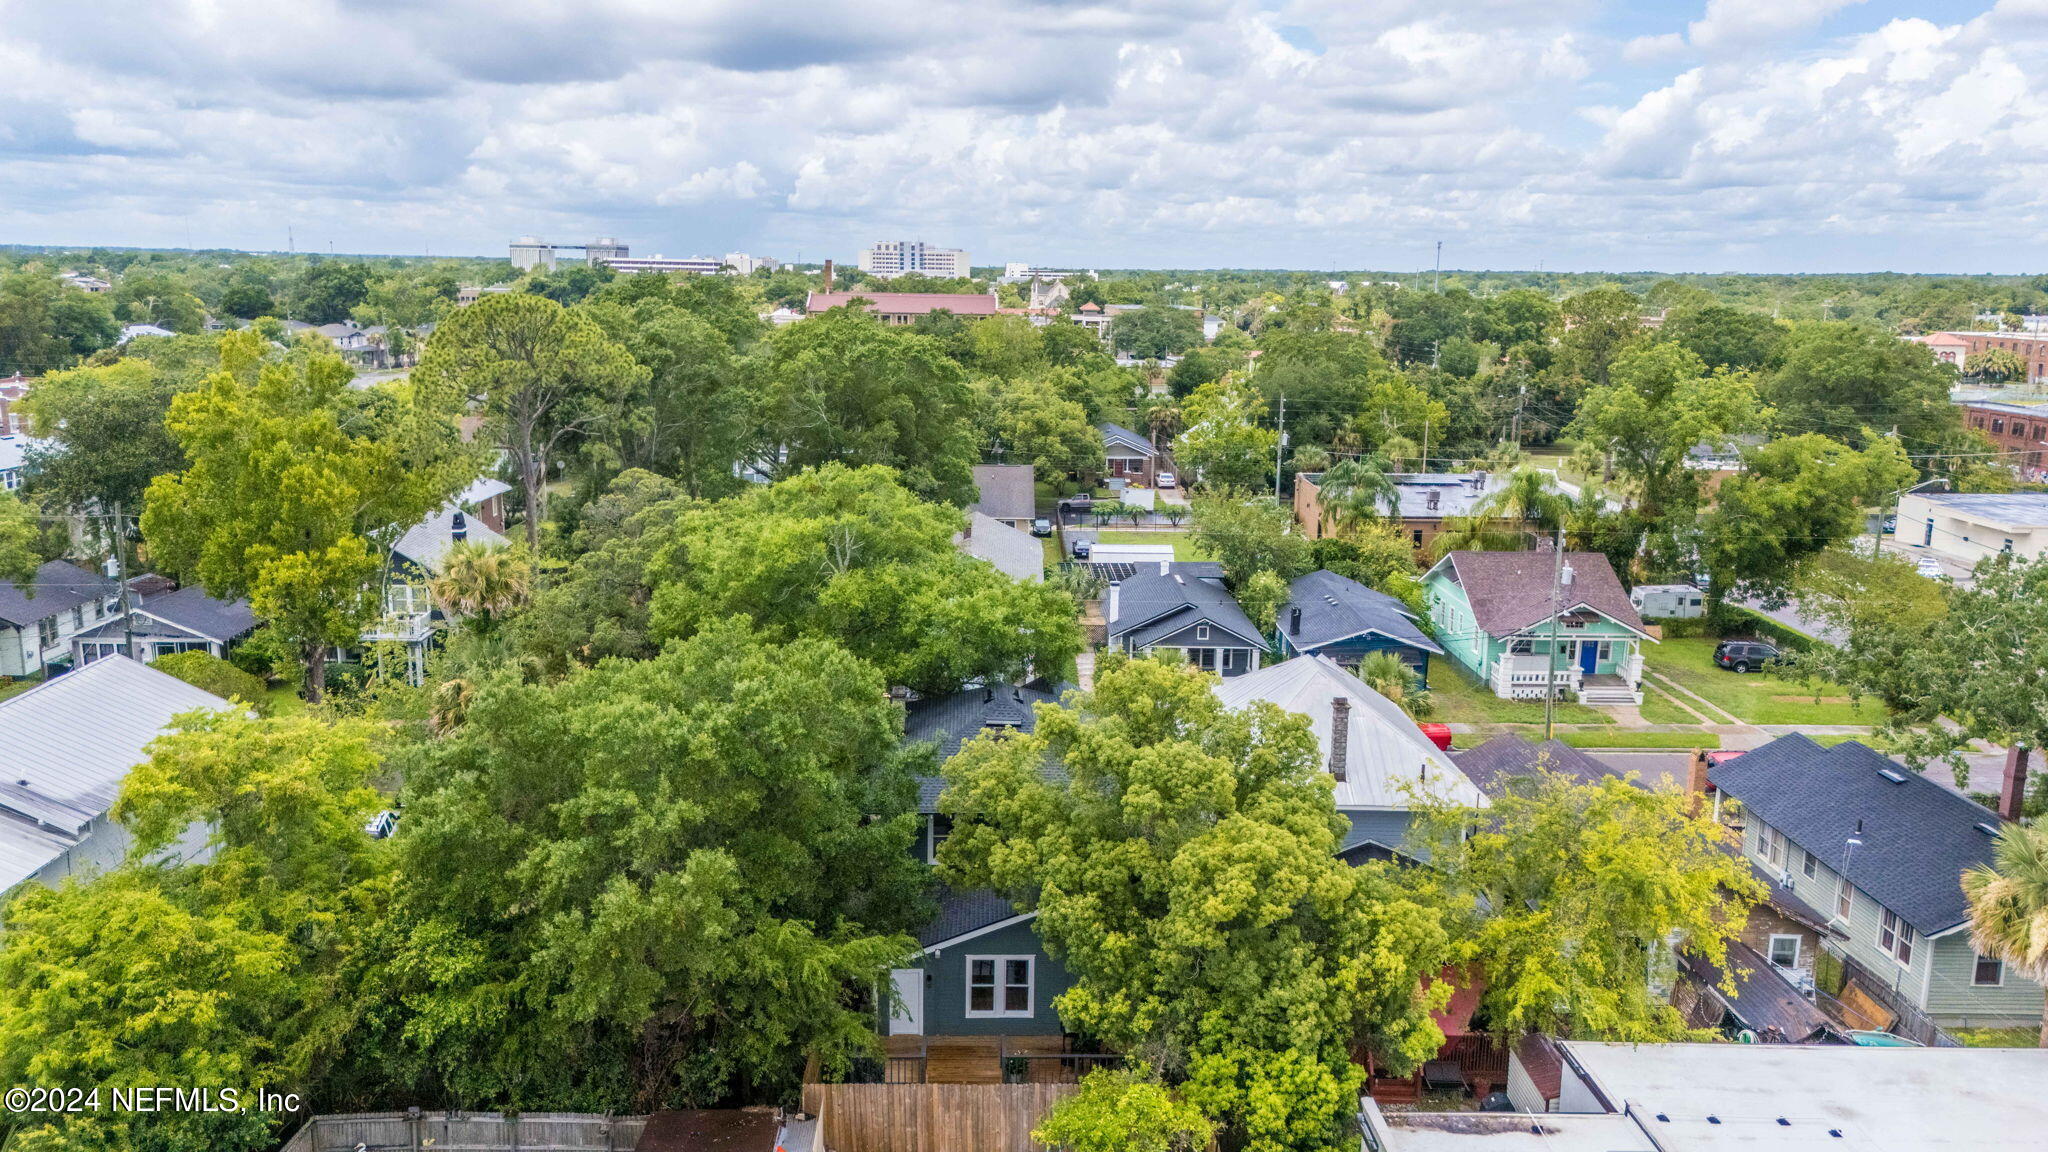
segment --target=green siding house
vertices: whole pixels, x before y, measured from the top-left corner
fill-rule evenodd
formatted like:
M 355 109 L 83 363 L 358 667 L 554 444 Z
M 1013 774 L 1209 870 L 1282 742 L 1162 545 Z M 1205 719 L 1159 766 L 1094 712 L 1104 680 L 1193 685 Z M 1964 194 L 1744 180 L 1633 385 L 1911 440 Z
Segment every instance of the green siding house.
M 1772 882 L 1774 903 L 1788 897 L 1820 913 L 1828 922 L 1818 946 L 1848 962 L 1848 978 L 1865 998 L 1901 1011 L 1901 1032 L 1910 1032 L 1915 1012 L 1941 1027 L 2038 1027 L 2043 1015 L 2043 987 L 1971 946 L 1962 873 L 1991 861 L 1994 838 L 2004 822 L 1997 814 L 1854 741 L 1825 748 L 1795 733 L 1723 762 L 1709 772 L 1718 809 L 1726 798 L 1742 803 L 1742 853 Z M 1771 939 L 1772 962 L 1798 971 L 1814 963 L 1790 937 Z
M 1554 551 L 1449 553 L 1424 576 L 1431 623 L 1444 651 L 1502 698 L 1543 698 L 1547 692 L 1572 693 L 1587 704 L 1640 704 L 1643 700 L 1641 643 L 1654 642 L 1605 555 L 1599 553 L 1567 552 L 1560 567 Z

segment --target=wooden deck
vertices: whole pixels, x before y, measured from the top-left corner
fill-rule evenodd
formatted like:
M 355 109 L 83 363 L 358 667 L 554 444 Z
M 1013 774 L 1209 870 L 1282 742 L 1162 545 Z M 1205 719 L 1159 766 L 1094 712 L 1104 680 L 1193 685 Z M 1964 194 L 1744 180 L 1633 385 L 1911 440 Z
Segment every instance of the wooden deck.
M 1028 1057 L 1025 1081 L 1031 1083 L 1070 1083 L 1076 1079 L 1075 1062 L 1046 1058 L 1072 1055 L 1063 1036 L 1001 1037 L 997 1036 L 895 1036 L 884 1038 L 889 1061 L 888 1082 L 917 1082 L 955 1084 L 1004 1084 L 1004 1063 L 1009 1058 Z

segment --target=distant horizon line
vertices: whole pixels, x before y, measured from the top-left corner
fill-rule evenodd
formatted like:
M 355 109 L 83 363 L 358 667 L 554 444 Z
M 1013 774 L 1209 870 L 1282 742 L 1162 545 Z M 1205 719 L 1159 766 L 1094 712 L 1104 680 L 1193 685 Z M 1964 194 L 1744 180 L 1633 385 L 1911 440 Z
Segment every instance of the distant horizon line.
M 1842 269 L 1826 271 L 1711 271 L 1662 269 L 1442 268 L 1441 275 L 1585 276 L 1746 277 L 1814 278 L 1836 276 L 1889 276 L 1932 279 L 2020 279 L 2048 275 L 2048 270 L 2025 272 L 1907 272 L 1888 269 Z M 228 246 L 188 247 L 123 244 L 76 244 L 0 241 L 0 251 L 88 252 L 95 249 L 119 252 L 203 254 L 222 253 L 239 255 L 402 260 L 510 260 L 509 254 L 498 256 L 465 253 L 383 252 L 256 249 Z M 1276 273 L 1350 279 L 1376 277 L 1393 280 L 1434 276 L 1437 271 L 1428 267 L 1404 272 L 1387 269 L 1324 269 L 1271 266 L 1116 266 L 1098 265 L 1086 270 L 1105 273 L 1172 272 L 1211 273 Z M 796 262 L 769 257 L 788 267 L 817 269 L 829 258 L 841 270 L 859 270 L 836 257 Z M 1083 264 L 1034 263 L 1035 267 L 1083 268 Z M 1001 269 L 1004 264 L 985 264 L 971 267 Z

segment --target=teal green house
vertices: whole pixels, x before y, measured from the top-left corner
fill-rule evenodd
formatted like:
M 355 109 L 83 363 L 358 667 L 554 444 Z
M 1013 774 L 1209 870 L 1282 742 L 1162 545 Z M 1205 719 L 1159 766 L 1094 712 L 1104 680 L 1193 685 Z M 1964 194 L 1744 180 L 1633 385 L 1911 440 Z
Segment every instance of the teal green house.
M 1642 643 L 1654 643 L 1605 554 L 1573 551 L 1564 555 L 1561 569 L 1555 552 L 1542 550 L 1522 552 L 1451 552 L 1437 562 L 1424 577 L 1431 624 L 1443 651 L 1502 698 L 1543 698 L 1548 691 L 1570 692 L 1589 705 L 1642 703 Z

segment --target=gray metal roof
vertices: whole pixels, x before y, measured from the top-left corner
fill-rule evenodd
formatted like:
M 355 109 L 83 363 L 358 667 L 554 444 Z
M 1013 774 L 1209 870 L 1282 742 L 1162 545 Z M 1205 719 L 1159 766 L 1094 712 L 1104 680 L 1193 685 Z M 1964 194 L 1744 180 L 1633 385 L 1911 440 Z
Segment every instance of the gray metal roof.
M 1965 924 L 1969 909 L 1960 884 L 1964 870 L 1991 863 L 1995 832 L 2004 823 L 1995 813 L 1854 741 L 1824 748 L 1805 736 L 1793 733 L 1714 766 L 1708 777 L 1715 787 L 1742 802 L 1746 810 L 1929 937 Z M 1853 852 L 1847 844 L 1861 821 L 1862 831 Z
M 1289 644 L 1299 651 L 1312 651 L 1323 646 L 1374 632 L 1419 650 L 1440 655 L 1443 650 L 1417 627 L 1412 610 L 1401 600 L 1328 570 L 1318 570 L 1295 579 L 1290 586 L 1290 598 L 1280 611 L 1280 623 Z M 1301 612 L 1298 628 L 1292 614 L 1297 608 Z
M 979 498 L 970 508 L 1001 520 L 1033 519 L 1036 515 L 1035 470 L 1032 464 L 1009 465 L 984 464 L 974 466 L 973 475 Z
M 39 566 L 30 585 L 25 588 L 10 581 L 0 581 L 0 621 L 25 629 L 44 619 L 76 607 L 118 595 L 119 585 L 114 581 L 64 561 L 50 561 Z
M 2032 527 L 2048 525 L 2048 493 L 2013 493 L 2001 494 L 1979 493 L 1915 493 L 1916 497 L 1944 510 L 1985 518 L 2003 524 Z
M 1207 579 L 1189 578 L 1178 573 L 1165 575 L 1142 575 L 1119 583 L 1117 616 L 1107 622 L 1108 636 L 1129 636 L 1131 646 L 1139 648 L 1188 627 L 1205 622 L 1233 634 L 1246 646 L 1262 648 L 1266 645 L 1260 630 L 1223 587 Z
M 145 749 L 180 713 L 233 707 L 228 701 L 122 656 L 109 656 L 0 703 L 0 816 L 36 823 L 62 836 L 75 836 L 112 806 L 127 772 L 147 758 Z M 15 874 L 0 871 L 0 891 L 4 891 L 37 869 Z

